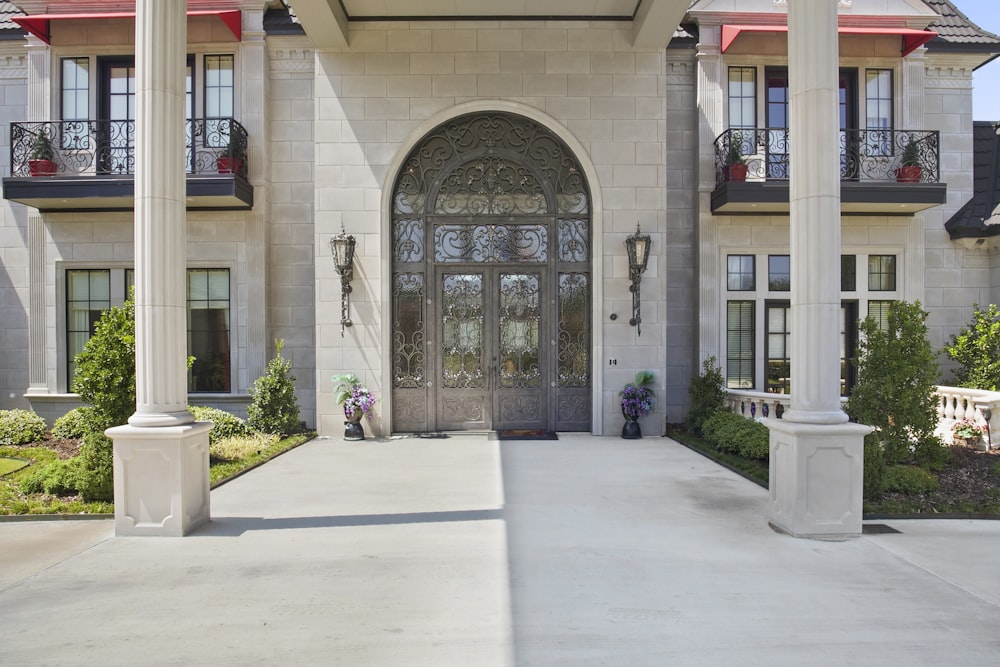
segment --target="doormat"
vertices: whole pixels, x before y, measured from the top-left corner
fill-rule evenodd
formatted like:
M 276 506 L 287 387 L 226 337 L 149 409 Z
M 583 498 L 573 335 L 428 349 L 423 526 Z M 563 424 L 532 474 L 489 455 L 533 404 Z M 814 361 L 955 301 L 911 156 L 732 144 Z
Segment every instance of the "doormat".
M 537 429 L 509 429 L 496 431 L 500 440 L 558 440 L 557 434 L 553 431 Z

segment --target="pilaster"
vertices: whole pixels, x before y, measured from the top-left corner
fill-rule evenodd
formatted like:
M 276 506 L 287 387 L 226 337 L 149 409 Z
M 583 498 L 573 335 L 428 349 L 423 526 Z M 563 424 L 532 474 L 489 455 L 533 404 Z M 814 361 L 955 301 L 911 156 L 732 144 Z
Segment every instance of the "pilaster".
M 27 395 L 49 394 L 47 379 L 47 338 L 46 315 L 46 246 L 44 221 L 40 213 L 30 208 L 27 220 L 29 275 L 28 330 L 29 338 L 29 385 L 27 391 Z
M 247 131 L 249 139 L 249 178 L 254 188 L 255 196 L 254 209 L 247 216 L 248 311 L 246 341 L 248 378 L 250 382 L 264 374 L 268 349 L 267 316 L 267 295 L 269 287 L 269 261 L 267 249 L 267 221 L 270 217 L 270 200 L 268 196 L 269 153 L 266 149 L 269 145 L 265 110 L 268 106 L 267 75 L 269 70 L 268 57 L 263 26 L 263 10 L 244 10 L 242 40 L 240 46 L 241 70 L 241 100 L 240 121 Z

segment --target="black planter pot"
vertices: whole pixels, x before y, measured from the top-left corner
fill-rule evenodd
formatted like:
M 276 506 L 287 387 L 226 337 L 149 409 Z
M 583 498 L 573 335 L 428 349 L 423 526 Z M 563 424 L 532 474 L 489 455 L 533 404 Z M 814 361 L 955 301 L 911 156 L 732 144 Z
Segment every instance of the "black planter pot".
M 638 422 L 634 420 L 626 420 L 621 433 L 621 437 L 624 439 L 641 439 L 642 435 L 640 426 Z
M 344 440 L 355 441 L 364 440 L 364 430 L 360 423 L 360 416 L 356 419 L 350 419 L 345 422 Z

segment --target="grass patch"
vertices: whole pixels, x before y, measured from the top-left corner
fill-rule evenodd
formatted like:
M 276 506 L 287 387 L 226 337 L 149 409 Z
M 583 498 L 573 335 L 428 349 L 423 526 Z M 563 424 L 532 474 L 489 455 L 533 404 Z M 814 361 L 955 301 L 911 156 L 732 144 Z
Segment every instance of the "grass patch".
M 769 471 L 768 462 L 743 457 L 733 453 L 723 451 L 707 440 L 688 431 L 684 428 L 679 426 L 668 426 L 667 436 L 709 458 L 765 488 L 768 488 Z
M 0 457 L 15 457 L 29 460 L 29 465 L 0 479 L 0 515 L 63 514 L 114 514 L 114 505 L 109 502 L 84 502 L 78 496 L 62 497 L 39 493 L 25 494 L 19 491 L 18 482 L 37 464 L 55 460 L 60 457 L 53 449 L 37 446 L 22 447 L 0 446 Z M 273 436 L 253 436 L 221 440 L 210 447 L 210 482 L 213 487 L 225 482 L 313 438 L 316 434 L 312 432 L 290 436 L 280 440 Z
M 258 434 L 252 436 L 223 439 L 214 444 L 210 450 L 210 482 L 213 487 L 225 482 L 313 438 L 315 433 L 296 434 L 282 439 L 270 435 Z
M 0 459 L 0 477 L 7 475 L 29 465 L 29 461 L 16 458 L 8 458 L 4 457 Z

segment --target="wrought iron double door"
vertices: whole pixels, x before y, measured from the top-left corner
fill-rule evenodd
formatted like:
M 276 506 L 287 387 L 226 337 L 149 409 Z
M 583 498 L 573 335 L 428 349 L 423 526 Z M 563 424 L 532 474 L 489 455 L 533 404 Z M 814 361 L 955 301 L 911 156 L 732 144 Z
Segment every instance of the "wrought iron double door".
M 506 429 L 544 429 L 550 426 L 549 390 L 553 380 L 554 319 L 555 309 L 550 291 L 551 277 L 546 267 L 503 267 L 478 265 L 468 266 L 438 266 L 435 270 L 435 338 L 439 343 L 430 345 L 437 357 L 431 392 L 438 430 Z

